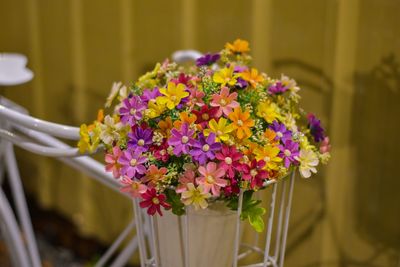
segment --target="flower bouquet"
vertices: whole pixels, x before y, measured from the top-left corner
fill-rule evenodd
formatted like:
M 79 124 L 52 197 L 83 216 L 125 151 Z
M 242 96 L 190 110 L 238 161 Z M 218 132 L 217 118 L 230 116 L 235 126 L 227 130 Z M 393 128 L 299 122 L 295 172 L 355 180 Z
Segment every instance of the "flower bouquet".
M 219 53 L 207 54 L 197 59 L 195 65 L 184 67 L 168 60 L 156 65 L 154 69 L 139 78 L 137 82 L 128 87 L 115 82 L 105 105 L 111 111 L 104 118 L 102 109 L 97 119 L 90 125 L 81 125 L 81 139 L 78 144 L 81 152 L 93 152 L 101 144 L 105 150 L 106 170 L 119 180 L 122 186 L 121 190 L 140 200 L 140 207 L 147 210 L 148 215 L 163 214 L 163 210 L 171 209 L 173 214 L 182 215 L 187 211 L 186 206 L 191 206 L 196 210 L 206 209 L 215 203 L 221 203 L 229 209 L 237 210 L 239 193 L 244 192 L 242 219 L 247 220 L 258 231 L 262 231 L 264 227 L 262 216 L 265 212 L 260 200 L 255 200 L 254 192 L 264 189 L 271 182 L 280 180 L 298 169 L 303 177 L 307 178 L 317 171 L 318 164 L 328 162 L 330 145 L 319 120 L 312 114 L 306 114 L 299 106 L 299 88 L 295 81 L 283 75 L 278 80 L 249 66 L 251 60 L 248 42 L 239 39 L 227 44 Z

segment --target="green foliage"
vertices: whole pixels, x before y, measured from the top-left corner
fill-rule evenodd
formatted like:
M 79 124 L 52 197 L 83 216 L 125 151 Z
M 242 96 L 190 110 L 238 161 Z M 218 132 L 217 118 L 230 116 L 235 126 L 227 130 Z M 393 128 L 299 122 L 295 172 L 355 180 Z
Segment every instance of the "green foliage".
M 243 195 L 243 200 L 241 217 L 242 221 L 247 219 L 252 227 L 258 232 L 262 232 L 263 231 L 265 226 L 264 223 L 262 216 L 265 214 L 266 210 L 258 205 L 262 204 L 261 203 L 261 200 L 252 199 L 253 191 L 246 191 Z M 238 197 L 234 198 L 228 203 L 228 207 L 232 209 L 233 210 L 237 210 L 238 208 Z
M 169 189 L 165 191 L 165 193 L 167 198 L 167 202 L 172 206 L 172 211 L 174 214 L 179 216 L 184 214 L 185 212 L 185 208 L 183 203 L 181 202 L 180 197 L 174 190 L 170 189 Z

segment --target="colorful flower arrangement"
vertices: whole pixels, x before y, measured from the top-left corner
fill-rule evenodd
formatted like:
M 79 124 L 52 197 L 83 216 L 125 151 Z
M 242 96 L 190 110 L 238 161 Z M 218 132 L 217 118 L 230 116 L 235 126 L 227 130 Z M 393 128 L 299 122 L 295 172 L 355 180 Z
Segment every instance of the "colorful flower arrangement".
M 105 150 L 106 171 L 110 172 L 123 185 L 121 190 L 140 200 L 140 205 L 149 215 L 162 214 L 162 209 L 172 209 L 173 213 L 180 215 L 185 213 L 185 206 L 193 205 L 195 209 L 204 209 L 215 201 L 225 201 L 230 209 L 237 209 L 239 192 L 244 192 L 242 219 L 248 219 L 256 231 L 262 231 L 264 226 L 261 216 L 266 212 L 252 194 L 265 188 L 269 183 L 283 178 L 297 169 L 305 179 L 317 172 L 316 168 L 320 162 L 325 163 L 329 160 L 329 140 L 315 115 L 306 113 L 298 106 L 300 89 L 294 80 L 282 75 L 280 79 L 274 79 L 249 66 L 249 42 L 240 39 L 228 44 L 219 53 L 207 54 L 197 59 L 195 66 L 184 67 L 168 60 L 156 65 L 154 69 L 144 75 L 134 84 L 128 88 L 120 83 L 115 83 L 104 107 L 110 108 L 115 99 L 119 102 L 104 118 L 102 109 L 93 124 L 81 126 L 79 148 L 82 153 L 86 151 L 94 152 L 100 144 Z

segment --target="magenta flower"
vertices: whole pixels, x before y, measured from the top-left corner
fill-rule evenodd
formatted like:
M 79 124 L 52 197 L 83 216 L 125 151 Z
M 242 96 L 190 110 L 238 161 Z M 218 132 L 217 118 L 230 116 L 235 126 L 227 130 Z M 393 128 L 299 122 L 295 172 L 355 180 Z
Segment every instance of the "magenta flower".
M 142 112 L 146 109 L 146 105 L 142 102 L 140 98 L 136 96 L 131 96 L 133 97 L 124 99 L 122 103 L 124 105 L 119 109 L 119 113 L 121 116 L 121 122 L 125 124 L 134 125 L 137 121 L 141 120 L 143 115 Z
M 288 90 L 288 87 L 283 86 L 282 84 L 283 83 L 279 81 L 277 82 L 273 85 L 270 86 L 268 90 L 271 94 L 278 94 L 283 93 Z
M 142 174 L 146 173 L 146 168 L 143 164 L 147 162 L 147 158 L 143 156 L 142 155 L 140 150 L 136 149 L 137 150 L 129 149 L 125 151 L 124 151 L 122 155 L 119 157 L 118 163 L 122 166 L 121 167 L 120 173 L 130 178 L 137 178 Z
M 116 147 L 113 147 L 112 152 L 105 155 L 105 160 L 106 164 L 105 169 L 107 172 L 112 172 L 114 178 L 118 178 L 121 176 L 120 169 L 121 167 L 119 163 L 118 162 L 119 157 L 123 154 L 121 150 L 118 146 L 114 146 Z
M 284 161 L 284 166 L 287 168 L 289 168 L 291 164 L 298 164 L 299 148 L 299 144 L 291 140 L 287 140 L 284 144 L 285 145 L 279 145 L 280 150 L 281 150 L 278 156 L 282 158 Z
M 235 171 L 240 171 L 242 170 L 241 166 L 243 165 L 239 162 L 242 157 L 244 157 L 242 153 L 238 152 L 235 146 L 231 146 L 223 145 L 221 151 L 215 155 L 218 160 L 220 160 L 219 167 L 220 168 L 221 168 L 226 172 L 228 177 L 233 178 L 235 177 Z
M 263 169 L 265 165 L 265 161 L 263 160 L 258 161 L 255 159 L 251 161 L 249 165 L 245 164 L 244 166 L 243 164 L 244 169 L 243 171 L 242 178 L 247 181 L 250 181 L 250 185 L 251 189 L 261 188 L 263 184 L 266 179 L 268 179 L 268 173 L 265 169 L 264 171 Z
M 220 54 L 218 53 L 213 54 L 209 53 L 208 53 L 201 57 L 200 57 L 196 60 L 196 64 L 198 67 L 206 65 L 211 65 L 220 59 Z
M 175 129 L 174 127 L 171 131 L 171 136 L 168 141 L 168 144 L 174 147 L 173 151 L 176 156 L 180 156 L 183 152 L 183 154 L 188 154 L 190 147 L 196 142 L 193 138 L 194 130 L 190 129 L 188 124 L 187 123 L 183 123 L 180 130 Z
M 317 142 L 323 141 L 325 137 L 324 133 L 324 129 L 321 127 L 321 123 L 320 120 L 316 118 L 314 114 L 310 113 L 307 115 L 308 123 L 309 123 L 308 125 L 310 129 L 311 134 L 314 138 L 314 141 Z
M 162 206 L 167 210 L 171 208 L 171 205 L 166 202 L 166 196 L 163 194 L 157 194 L 156 189 L 154 188 L 150 188 L 144 193 L 140 196 L 144 199 L 140 203 L 140 207 L 143 208 L 148 208 L 146 212 L 150 215 L 154 215 L 157 211 L 159 213 L 158 214 L 162 216 L 161 207 Z
M 284 143 L 288 140 L 291 140 L 292 134 L 292 132 L 291 131 L 286 129 L 285 125 L 282 123 L 278 123 L 275 119 L 270 127 L 276 134 L 275 140 L 281 140 L 283 144 Z
M 150 101 L 155 101 L 155 100 L 158 96 L 162 96 L 162 95 L 157 87 L 156 86 L 153 90 L 147 89 L 145 89 L 140 97 L 141 100 L 147 103 Z
M 217 164 L 213 162 L 209 162 L 205 167 L 201 165 L 198 169 L 198 172 L 202 175 L 196 179 L 197 183 L 204 186 L 204 192 L 207 193 L 211 191 L 214 196 L 219 196 L 220 194 L 220 187 L 224 187 L 228 184 L 227 180 L 223 179 L 220 178 L 224 176 L 224 172 L 225 173 L 223 169 L 217 167 Z
M 214 107 L 218 107 L 219 109 L 217 113 L 218 117 L 222 115 L 222 113 L 226 115 L 226 116 L 230 113 L 231 113 L 233 109 L 239 107 L 239 103 L 236 100 L 238 94 L 235 92 L 230 94 L 229 92 L 229 88 L 224 86 L 221 90 L 219 95 L 215 93 L 212 97 L 212 102 L 209 104 Z
M 147 151 L 152 143 L 152 130 L 149 128 L 145 128 L 139 127 L 135 125 L 130 133 L 128 133 L 128 147 L 135 150 L 138 149 L 138 151 L 144 152 Z
M 198 161 L 201 165 L 205 164 L 207 160 L 213 160 L 215 157 L 215 152 L 221 149 L 221 143 L 215 142 L 215 137 L 216 137 L 214 133 L 210 133 L 208 137 L 206 139 L 202 133 L 200 133 L 198 137 L 198 139 L 193 145 L 193 147 L 190 153 L 193 159 Z

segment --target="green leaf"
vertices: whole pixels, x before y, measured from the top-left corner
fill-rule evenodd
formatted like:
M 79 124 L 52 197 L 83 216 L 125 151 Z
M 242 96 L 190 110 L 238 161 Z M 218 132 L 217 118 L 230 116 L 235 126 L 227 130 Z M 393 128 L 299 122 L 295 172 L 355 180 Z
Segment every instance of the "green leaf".
M 179 216 L 184 214 L 185 213 L 185 209 L 184 205 L 180 200 L 180 196 L 173 190 L 170 189 L 165 192 L 166 193 L 167 201 L 171 206 L 172 207 L 172 211 L 174 214 Z
M 262 217 L 265 213 L 266 212 L 265 208 L 260 207 L 259 205 L 261 204 L 261 200 L 252 199 L 253 191 L 246 191 L 243 195 L 242 211 L 241 215 L 241 219 L 244 220 L 248 219 L 249 222 L 252 227 L 258 232 L 262 232 L 264 229 L 265 225 Z M 236 197 L 229 202 L 227 206 L 233 210 L 237 210 L 238 208 L 238 198 Z

